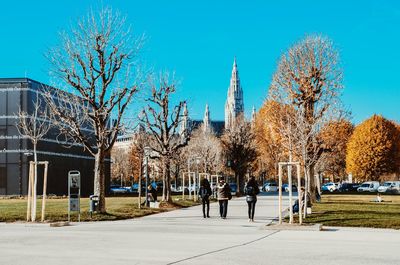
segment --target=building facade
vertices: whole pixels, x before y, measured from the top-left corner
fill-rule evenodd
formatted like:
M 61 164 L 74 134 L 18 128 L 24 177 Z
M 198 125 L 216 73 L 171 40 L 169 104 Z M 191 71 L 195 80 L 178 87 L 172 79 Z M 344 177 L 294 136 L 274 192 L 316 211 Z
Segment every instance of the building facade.
M 44 90 L 49 88 L 48 86 L 27 78 L 13 78 L 9 79 L 1 78 L 0 81 L 0 195 L 27 195 L 29 162 L 33 160 L 33 147 L 31 141 L 27 138 L 20 136 L 16 125 L 19 121 L 18 114 L 19 108 L 29 114 L 33 112 L 34 103 L 37 96 L 43 98 L 43 94 Z M 71 170 L 78 170 L 81 174 L 81 193 L 84 197 L 93 193 L 94 170 L 94 158 L 79 144 L 68 146 L 60 140 L 58 130 L 53 127 L 42 140 L 38 142 L 37 151 L 39 161 L 49 161 L 48 173 L 47 194 L 64 195 L 68 193 L 67 187 L 68 172 Z M 39 165 L 38 176 L 38 194 L 42 194 L 43 178 L 43 170 Z M 106 159 L 106 189 L 108 190 L 110 176 L 110 160 Z M 91 130 L 86 128 L 88 134 L 95 133 Z M 44 104 L 44 98 L 41 103 Z

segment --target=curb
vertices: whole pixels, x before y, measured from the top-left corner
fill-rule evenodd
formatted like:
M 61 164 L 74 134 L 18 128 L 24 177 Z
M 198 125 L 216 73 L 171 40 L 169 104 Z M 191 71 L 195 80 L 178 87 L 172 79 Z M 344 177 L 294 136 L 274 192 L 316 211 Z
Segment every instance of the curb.
M 306 225 L 292 224 L 285 223 L 281 224 L 272 224 L 268 225 L 263 228 L 265 230 L 271 230 L 276 231 L 274 230 L 287 231 L 323 231 L 323 229 L 322 224 Z

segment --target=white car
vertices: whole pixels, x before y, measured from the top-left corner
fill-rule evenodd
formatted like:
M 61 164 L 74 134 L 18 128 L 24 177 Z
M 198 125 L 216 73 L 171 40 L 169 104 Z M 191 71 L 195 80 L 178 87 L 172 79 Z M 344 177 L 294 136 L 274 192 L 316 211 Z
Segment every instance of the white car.
M 390 192 L 397 193 L 399 191 L 400 187 L 400 181 L 387 181 L 383 183 L 384 184 L 378 187 L 378 192 L 382 193 L 386 192 Z
M 270 182 L 266 183 L 265 183 L 263 187 L 263 190 L 267 192 L 274 192 L 278 191 L 278 187 L 276 183 Z
M 377 192 L 378 188 L 380 185 L 378 181 L 368 181 L 363 183 L 362 183 L 358 189 L 356 190 L 359 192 Z

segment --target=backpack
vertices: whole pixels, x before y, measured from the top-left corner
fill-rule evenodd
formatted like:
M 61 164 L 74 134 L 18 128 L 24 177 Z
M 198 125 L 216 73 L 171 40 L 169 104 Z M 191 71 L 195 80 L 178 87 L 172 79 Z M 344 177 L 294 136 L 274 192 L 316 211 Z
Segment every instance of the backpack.
M 206 188 L 205 187 L 201 187 L 200 189 L 199 196 L 203 199 L 209 197 L 210 193 L 209 195 L 208 192 Z
M 245 195 L 249 196 L 253 196 L 257 194 L 254 193 L 256 193 L 253 186 L 246 186 L 245 193 Z

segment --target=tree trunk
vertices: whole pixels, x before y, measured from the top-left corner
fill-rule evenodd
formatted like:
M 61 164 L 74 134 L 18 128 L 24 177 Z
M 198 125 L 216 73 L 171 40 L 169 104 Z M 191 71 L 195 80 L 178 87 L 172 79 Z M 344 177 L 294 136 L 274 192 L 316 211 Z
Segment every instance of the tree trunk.
M 236 196 L 238 196 L 240 191 L 240 176 L 238 172 L 235 172 L 235 177 L 237 188 Z
M 315 203 L 316 201 L 316 192 L 317 188 L 315 178 L 315 174 L 314 166 L 310 166 L 309 171 L 309 187 L 308 187 L 310 194 L 310 199 L 312 203 Z
M 164 166 L 163 169 L 163 190 L 162 201 L 172 202 L 171 190 L 170 179 L 170 159 L 168 158 L 164 158 L 163 161 Z
M 102 213 L 106 213 L 105 192 L 105 178 L 104 169 L 105 171 L 104 163 L 105 153 L 101 146 L 98 150 L 98 151 L 95 157 L 94 181 L 94 195 L 98 196 L 99 198 L 99 212 Z
M 35 222 L 36 218 L 37 204 L 37 190 L 38 172 L 38 167 L 37 148 L 37 142 L 35 142 L 33 143 L 34 149 L 34 174 L 33 193 L 33 199 L 32 206 L 31 210 L 32 210 L 31 218 L 32 222 Z

